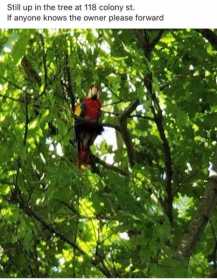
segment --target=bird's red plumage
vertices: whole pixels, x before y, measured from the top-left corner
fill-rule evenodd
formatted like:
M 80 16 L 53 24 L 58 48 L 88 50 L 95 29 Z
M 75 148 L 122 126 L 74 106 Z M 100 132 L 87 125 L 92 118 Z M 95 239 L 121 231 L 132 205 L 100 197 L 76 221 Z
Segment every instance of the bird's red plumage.
M 101 112 L 101 103 L 99 99 L 85 98 L 82 103 L 83 107 L 84 105 L 84 110 L 83 115 L 85 119 L 87 119 L 91 120 L 96 121 L 99 119 Z

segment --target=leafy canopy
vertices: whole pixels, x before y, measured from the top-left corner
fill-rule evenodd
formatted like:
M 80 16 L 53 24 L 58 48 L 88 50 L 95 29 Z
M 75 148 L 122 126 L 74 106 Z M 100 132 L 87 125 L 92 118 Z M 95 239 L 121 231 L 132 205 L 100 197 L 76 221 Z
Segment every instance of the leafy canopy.
M 190 259 L 188 267 L 178 263 L 174 255 L 204 193 L 208 176 L 208 169 L 215 160 L 216 144 L 217 99 L 216 84 L 216 51 L 198 31 L 192 30 L 165 31 L 148 54 L 147 40 L 151 41 L 157 38 L 159 31 L 117 30 L 0 30 L 0 233 L 0 277 L 9 277 L 175 277 L 181 276 L 206 277 L 216 266 L 217 212 L 213 214 Z M 111 129 L 114 140 L 112 144 L 106 138 L 93 147 L 92 151 L 96 158 L 95 172 L 78 170 L 76 163 L 76 152 L 73 127 L 74 120 L 71 112 L 75 99 L 83 99 L 91 83 L 100 83 L 102 87 L 103 111 L 102 122 Z M 138 103 L 121 123 L 120 117 L 136 99 Z M 172 201 L 168 198 L 171 186 Z M 111 165 L 105 162 L 109 155 Z

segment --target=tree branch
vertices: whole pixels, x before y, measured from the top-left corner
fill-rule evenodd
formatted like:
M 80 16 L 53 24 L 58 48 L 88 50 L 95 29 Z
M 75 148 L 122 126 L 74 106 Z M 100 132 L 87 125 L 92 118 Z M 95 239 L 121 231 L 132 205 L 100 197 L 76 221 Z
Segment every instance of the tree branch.
M 190 223 L 188 230 L 184 235 L 183 239 L 181 240 L 180 245 L 177 251 L 177 255 L 181 258 L 184 259 L 189 259 L 197 245 L 204 230 L 213 212 L 217 205 L 217 176 L 216 174 L 214 175 L 209 177 L 206 190 L 205 191 L 203 196 L 200 201 L 198 209 Z
M 157 46 L 157 44 L 160 40 L 165 30 L 164 29 L 160 29 L 162 30 L 159 30 L 158 34 L 156 36 L 151 42 L 151 52 L 154 48 L 156 44 Z
M 21 64 L 23 68 L 27 80 L 31 86 L 33 85 L 34 90 L 35 88 L 35 84 L 38 88 L 41 84 L 41 78 L 39 74 L 32 64 L 26 56 L 25 55 L 22 59 Z M 38 116 L 40 112 L 40 96 L 37 90 L 34 95 L 34 98 L 33 103 L 35 116 Z M 26 100 L 26 97 L 25 98 Z
M 43 90 L 41 94 L 41 96 L 45 94 L 46 92 L 46 91 L 48 84 L 48 77 L 47 62 L 47 56 L 45 48 L 45 43 L 44 38 L 42 34 L 39 34 L 40 40 L 41 40 L 42 50 L 42 59 L 44 74 L 44 83 Z
M 128 118 L 131 114 L 136 108 L 139 104 L 139 100 L 135 100 L 121 113 L 119 117 L 120 131 L 121 134 L 126 146 L 130 165 L 131 167 L 135 164 L 134 151 L 131 136 L 128 130 L 127 125 Z
M 150 40 L 150 38 L 149 34 L 147 30 L 143 30 L 143 39 L 140 34 L 140 43 L 142 46 L 144 50 L 145 55 L 148 60 L 152 59 L 151 58 L 152 53 L 155 47 L 160 40 L 164 32 L 164 30 L 162 29 L 160 30 L 159 30 L 157 34 L 154 38 L 155 39 Z
M 94 162 L 98 163 L 107 169 L 108 169 L 116 173 L 117 173 L 122 176 L 128 177 L 129 175 L 129 173 L 113 165 L 109 164 L 95 156 L 96 155 L 92 155 L 92 157 L 94 161 Z
M 127 121 L 127 119 L 130 115 L 136 108 L 139 104 L 139 100 L 138 99 L 134 101 L 120 114 L 120 121 L 121 123 Z
M 166 188 L 165 209 L 166 213 L 171 223 L 172 223 L 173 219 L 172 208 L 173 199 L 172 186 L 172 179 L 173 173 L 171 155 L 170 147 L 164 129 L 164 123 L 163 114 L 157 97 L 153 91 L 152 82 L 152 75 L 150 74 L 148 80 L 145 76 L 144 83 L 144 84 L 147 89 L 149 97 L 152 101 L 151 108 L 157 128 L 162 142 L 163 148 L 163 152 L 165 165 L 166 181 Z
M 64 70 L 64 77 L 63 86 L 65 90 L 66 97 L 68 97 L 69 98 L 72 112 L 74 112 L 75 102 L 75 95 L 73 90 L 71 74 L 69 59 L 68 49 L 67 51 L 66 49 L 64 56 L 65 61 Z
M 74 249 L 82 255 L 89 259 L 89 261 L 107 277 L 112 277 L 112 273 L 108 270 L 104 268 L 101 264 L 97 264 L 92 260 L 92 256 L 91 256 L 81 249 L 76 243 L 69 239 L 52 225 L 52 224 L 47 223 L 44 219 L 33 210 L 31 206 L 26 203 L 23 198 L 19 187 L 18 184 L 18 178 L 20 170 L 20 161 L 18 164 L 17 172 L 14 183 L 16 196 L 15 195 L 13 201 L 9 201 L 9 202 L 18 203 L 19 206 L 23 211 L 26 215 L 35 220 L 44 228 L 56 236 L 64 242 L 68 244 Z
M 41 83 L 41 79 L 38 73 L 34 68 L 32 64 L 25 55 L 22 59 L 21 64 L 26 75 L 26 78 L 30 81 L 37 84 L 38 85 L 42 84 Z
M 151 109 L 155 120 L 162 143 L 163 147 L 163 152 L 165 165 L 166 181 L 166 188 L 165 209 L 166 213 L 171 223 L 173 222 L 173 211 L 172 206 L 173 202 L 172 183 L 172 178 L 173 174 L 170 147 L 164 129 L 164 123 L 163 114 L 157 97 L 153 89 L 153 82 L 152 73 L 149 73 L 144 76 L 144 85 L 147 89 L 148 95 L 151 101 L 152 101 L 151 105 Z M 163 33 L 162 29 L 155 38 L 151 42 L 149 35 L 147 31 L 144 31 L 143 47 L 144 53 L 146 60 L 151 61 L 151 55 L 153 50 L 155 46 L 159 41 Z M 142 38 L 139 39 L 142 40 Z

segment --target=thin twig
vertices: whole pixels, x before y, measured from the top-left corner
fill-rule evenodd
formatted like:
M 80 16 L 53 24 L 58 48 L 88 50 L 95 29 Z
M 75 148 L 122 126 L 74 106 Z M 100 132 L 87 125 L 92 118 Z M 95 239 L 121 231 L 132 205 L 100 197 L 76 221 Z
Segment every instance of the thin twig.
M 67 81 L 67 84 L 64 86 L 66 86 L 67 94 L 70 100 L 70 103 L 72 112 L 74 112 L 75 102 L 76 99 L 75 96 L 72 84 L 71 72 L 70 68 L 69 57 L 68 50 L 66 50 L 65 53 L 65 77 Z

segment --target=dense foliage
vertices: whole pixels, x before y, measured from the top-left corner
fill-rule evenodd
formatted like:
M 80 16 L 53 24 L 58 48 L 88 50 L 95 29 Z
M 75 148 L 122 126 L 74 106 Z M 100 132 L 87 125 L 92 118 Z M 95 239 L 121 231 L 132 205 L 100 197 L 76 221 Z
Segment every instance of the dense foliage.
M 217 269 L 217 213 L 214 207 L 216 191 L 212 193 L 213 187 L 209 187 L 209 172 L 215 170 L 217 106 L 216 72 L 217 56 L 216 31 L 205 30 L 107 30 L 0 30 L 0 268 L 0 277 L 151 277 L 208 276 Z M 94 83 L 101 84 L 103 104 L 102 122 L 107 132 L 92 149 L 95 159 L 94 170 L 79 170 L 76 164 L 76 152 L 73 127 L 74 121 L 72 110 L 76 99 L 82 99 L 87 93 L 88 87 Z

